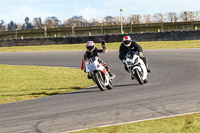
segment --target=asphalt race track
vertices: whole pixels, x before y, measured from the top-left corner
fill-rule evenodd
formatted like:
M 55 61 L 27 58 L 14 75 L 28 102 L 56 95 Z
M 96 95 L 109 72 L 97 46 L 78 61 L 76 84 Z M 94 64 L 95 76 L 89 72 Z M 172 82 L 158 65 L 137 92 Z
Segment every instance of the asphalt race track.
M 149 66 L 152 71 L 149 78 L 149 82 L 144 85 L 139 85 L 137 81 L 132 81 L 129 74 L 123 69 L 123 65 L 118 58 L 118 51 L 111 51 L 106 55 L 100 55 L 101 59 L 108 63 L 113 73 L 117 75 L 114 81 L 114 86 L 113 90 L 101 92 L 96 86 L 69 93 L 31 100 L 0 105 L 0 133 L 56 133 L 92 127 L 125 122 L 173 115 L 194 112 L 200 112 L 200 49 L 182 49 L 178 50 L 145 50 L 144 53 L 149 61 Z M 25 65 L 38 65 L 49 66 L 72 67 L 76 67 L 80 68 L 80 62 L 84 52 L 82 51 L 68 52 L 62 51 L 60 52 L 28 52 L 6 53 L 0 53 L 0 64 Z

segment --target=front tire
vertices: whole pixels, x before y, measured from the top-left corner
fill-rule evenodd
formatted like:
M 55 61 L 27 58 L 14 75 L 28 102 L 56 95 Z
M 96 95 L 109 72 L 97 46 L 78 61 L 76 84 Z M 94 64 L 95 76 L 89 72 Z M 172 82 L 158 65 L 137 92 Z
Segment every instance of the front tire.
M 111 90 L 113 87 L 112 81 L 110 79 L 109 83 L 110 84 L 106 86 L 108 90 Z
M 105 79 L 104 75 L 100 72 L 99 71 L 94 73 L 94 78 L 95 82 L 101 91 L 104 91 L 105 90 L 105 86 L 104 85 Z
M 140 85 L 144 84 L 144 80 L 142 78 L 142 72 L 141 72 L 137 69 L 134 70 L 134 71 L 137 79 Z
M 148 79 L 145 79 L 144 82 L 145 85 L 148 81 Z

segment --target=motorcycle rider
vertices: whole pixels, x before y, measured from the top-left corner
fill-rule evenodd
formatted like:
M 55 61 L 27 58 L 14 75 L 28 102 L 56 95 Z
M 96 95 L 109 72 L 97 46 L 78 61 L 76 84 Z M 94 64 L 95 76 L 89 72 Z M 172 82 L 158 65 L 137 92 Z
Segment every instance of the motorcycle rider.
M 98 49 L 100 48 L 95 47 L 95 45 L 93 41 L 89 41 L 86 43 L 86 47 L 87 49 L 84 55 L 84 57 L 82 61 L 82 65 L 81 69 L 85 71 L 84 62 L 86 60 L 89 58 L 96 57 L 96 56 L 99 57 L 98 53 L 103 53 L 103 54 L 107 53 L 107 49 L 104 41 L 102 41 L 101 45 L 103 49 Z M 99 59 L 98 61 L 102 64 L 104 64 L 104 66 L 108 72 L 111 78 L 113 78 L 113 75 L 110 70 L 108 65 L 105 63 L 99 58 Z M 91 73 L 88 73 L 88 79 L 92 79 L 92 77 Z
M 128 69 L 126 65 L 125 60 L 126 58 L 125 57 L 127 53 L 132 51 L 137 52 L 138 52 L 140 57 L 144 62 L 146 66 L 148 74 L 149 72 L 150 74 L 150 70 L 148 68 L 147 59 L 143 54 L 143 50 L 141 46 L 137 43 L 134 41 L 133 42 L 130 36 L 126 36 L 123 38 L 123 42 L 122 42 L 120 47 L 119 50 L 119 59 L 123 62 L 125 70 L 128 72 Z

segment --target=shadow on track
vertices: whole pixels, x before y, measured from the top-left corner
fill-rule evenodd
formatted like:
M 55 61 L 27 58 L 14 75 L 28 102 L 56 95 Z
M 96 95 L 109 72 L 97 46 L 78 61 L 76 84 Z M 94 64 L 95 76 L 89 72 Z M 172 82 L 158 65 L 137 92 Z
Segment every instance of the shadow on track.
M 93 87 L 81 89 L 76 91 L 62 94 L 59 95 L 63 95 L 78 94 L 88 93 L 101 92 L 111 91 L 113 90 L 108 90 L 104 91 L 98 90 L 100 89 L 96 86 L 93 86 Z M 114 84 L 113 89 L 116 88 L 122 87 L 133 86 L 138 86 L 138 84 L 123 84 L 121 85 L 115 85 Z
M 101 92 L 97 86 L 93 86 L 93 87 L 81 89 L 79 90 L 67 93 L 62 94 L 64 95 L 75 94 L 79 94 L 83 93 L 81 94 L 86 93 L 99 92 Z M 95 89 L 95 90 L 94 91 L 94 89 Z
M 134 86 L 138 86 L 140 84 L 122 84 L 120 85 L 115 85 L 112 87 L 121 87 Z

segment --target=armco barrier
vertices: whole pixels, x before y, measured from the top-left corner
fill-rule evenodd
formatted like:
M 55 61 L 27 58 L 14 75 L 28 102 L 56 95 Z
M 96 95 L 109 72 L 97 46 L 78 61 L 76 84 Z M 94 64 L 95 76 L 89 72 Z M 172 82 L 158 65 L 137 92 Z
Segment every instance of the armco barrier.
M 5 40 L 0 40 L 0 47 L 20 46 L 26 46 L 43 45 L 62 44 L 69 44 L 84 43 L 90 40 L 95 41 L 93 42 L 98 43 L 102 41 L 103 40 L 106 42 L 121 42 L 124 36 L 128 35 L 131 36 L 132 39 L 138 42 L 145 41 L 169 41 L 188 40 L 200 40 L 200 31 L 186 31 L 180 32 L 176 31 L 178 32 L 166 32 L 152 33 L 148 33 L 124 34 L 112 35 L 98 36 L 94 36 L 74 37 L 67 37 L 47 38 L 36 38 L 22 39 L 24 40 L 19 39 Z

